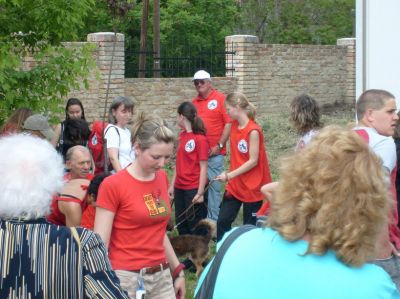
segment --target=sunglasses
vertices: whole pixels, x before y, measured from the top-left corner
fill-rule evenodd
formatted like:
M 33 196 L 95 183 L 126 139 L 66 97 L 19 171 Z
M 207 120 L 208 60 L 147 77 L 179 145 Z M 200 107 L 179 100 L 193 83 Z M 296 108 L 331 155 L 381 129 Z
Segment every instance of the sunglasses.
M 200 85 L 204 85 L 205 84 L 205 80 L 199 79 L 195 80 L 194 81 L 194 85 L 196 86 Z

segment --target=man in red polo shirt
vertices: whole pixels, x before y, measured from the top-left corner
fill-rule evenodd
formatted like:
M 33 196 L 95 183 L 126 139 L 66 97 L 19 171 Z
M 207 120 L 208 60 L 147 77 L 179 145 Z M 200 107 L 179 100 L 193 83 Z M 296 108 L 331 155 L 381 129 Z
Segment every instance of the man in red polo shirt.
M 209 181 L 224 171 L 224 156 L 226 152 L 225 148 L 225 144 L 229 137 L 230 132 L 231 120 L 227 113 L 224 105 L 225 95 L 217 91 L 212 86 L 210 74 L 203 70 L 196 72 L 192 80 L 198 94 L 192 101 L 196 108 L 199 115 L 204 122 L 207 130 L 206 135 L 210 148 L 208 163 L 208 175 Z M 217 181 L 213 181 L 208 191 L 208 213 L 207 217 L 217 222 L 219 211 L 219 207 L 221 199 L 221 183 Z

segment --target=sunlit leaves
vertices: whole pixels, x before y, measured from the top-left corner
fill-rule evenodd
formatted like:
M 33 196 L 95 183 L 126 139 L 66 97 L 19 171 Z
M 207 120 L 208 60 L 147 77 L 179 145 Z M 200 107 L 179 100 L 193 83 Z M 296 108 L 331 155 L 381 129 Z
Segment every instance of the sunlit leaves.
M 89 71 L 94 65 L 91 54 L 94 46 L 76 47 L 66 47 L 60 42 L 76 39 L 79 26 L 83 26 L 83 20 L 92 7 L 94 0 L 54 0 L 50 1 L 38 0 L 14 0 L 10 1 L 0 0 L 0 61 L 0 124 L 15 109 L 21 107 L 28 107 L 37 112 L 47 113 L 53 118 L 55 112 L 59 112 L 61 103 L 71 89 L 80 87 L 80 82 L 88 75 Z

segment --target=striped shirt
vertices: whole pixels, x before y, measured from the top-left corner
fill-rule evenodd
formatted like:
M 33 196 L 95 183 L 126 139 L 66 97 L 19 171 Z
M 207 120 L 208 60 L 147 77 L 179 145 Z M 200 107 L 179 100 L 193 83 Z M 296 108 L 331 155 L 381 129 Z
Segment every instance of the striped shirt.
M 71 234 L 71 230 L 67 227 L 50 224 L 45 219 L 27 220 L 0 220 L 0 298 L 14 299 L 43 298 L 77 298 L 130 298 L 120 287 L 118 278 L 113 271 L 109 262 L 104 244 L 98 235 L 88 230 L 81 228 L 76 228 L 80 239 L 80 245 Z

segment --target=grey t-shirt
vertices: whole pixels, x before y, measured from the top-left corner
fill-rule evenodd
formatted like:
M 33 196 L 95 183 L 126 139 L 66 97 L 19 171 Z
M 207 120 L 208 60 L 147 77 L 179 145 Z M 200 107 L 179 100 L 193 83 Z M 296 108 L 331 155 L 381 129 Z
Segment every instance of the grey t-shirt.
M 385 260 L 376 260 L 372 263 L 383 268 L 390 276 L 398 289 L 400 289 L 400 257 L 394 256 L 390 258 Z

